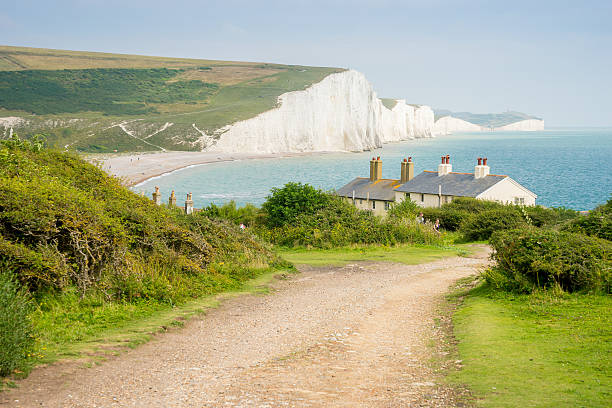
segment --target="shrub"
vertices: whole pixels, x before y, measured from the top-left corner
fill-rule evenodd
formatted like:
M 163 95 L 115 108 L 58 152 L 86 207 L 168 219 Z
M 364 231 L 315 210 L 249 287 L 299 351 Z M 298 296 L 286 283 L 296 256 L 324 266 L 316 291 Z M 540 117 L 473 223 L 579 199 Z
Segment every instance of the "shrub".
M 522 208 L 530 219 L 533 226 L 540 227 L 552 227 L 561 224 L 578 216 L 578 213 L 574 210 L 561 207 L 562 208 L 547 208 L 540 206 L 527 206 Z
M 235 202 L 233 200 L 221 206 L 218 206 L 213 203 L 198 213 L 212 219 L 223 219 L 235 224 L 243 224 L 247 226 L 253 225 L 257 222 L 261 215 L 259 209 L 252 204 L 248 204 L 243 207 L 237 207 Z
M 600 291 L 611 294 L 612 284 L 612 243 L 600 239 L 579 234 L 534 228 L 529 228 L 500 231 L 492 235 L 490 242 L 494 250 L 492 257 L 498 263 L 485 274 L 485 279 L 496 287 L 523 292 L 530 292 L 535 288 L 543 288 L 558 287 L 566 291 Z
M 273 228 L 259 228 L 257 232 L 262 238 L 278 245 L 290 247 L 299 246 L 309 246 L 323 248 L 327 248 L 357 244 L 368 244 L 391 245 L 399 243 L 409 243 L 432 244 L 440 242 L 440 238 L 430 228 L 416 224 L 416 220 L 411 218 L 407 219 L 388 218 L 384 220 L 368 211 L 360 210 L 336 196 L 327 196 L 326 201 L 326 206 L 311 214 L 305 213 L 298 216 L 293 223 Z
M 21 368 L 22 370 L 34 345 L 34 338 L 32 334 L 32 326 L 28 317 L 34 307 L 26 290 L 20 286 L 13 276 L 12 272 L 5 270 L 0 270 L 0 376 L 6 376 Z
M 416 203 L 409 199 L 406 199 L 400 203 L 392 206 L 387 215 L 391 218 L 404 218 L 406 219 L 415 218 L 422 210 Z
M 518 207 L 510 206 L 506 206 L 495 209 L 487 210 L 481 212 L 467 220 L 460 228 L 466 238 L 470 240 L 484 240 L 489 239 L 494 232 L 509 229 L 514 229 L 519 227 L 528 225 L 524 216 L 518 211 Z
M 315 188 L 308 184 L 290 182 L 281 188 L 272 188 L 270 197 L 268 196 L 262 207 L 266 214 L 267 224 L 272 227 L 276 227 L 295 222 L 296 218 L 302 214 L 312 214 L 327 205 L 329 195 L 322 191 Z
M 441 228 L 448 231 L 458 231 L 463 223 L 471 217 L 472 217 L 472 213 L 464 210 L 443 206 L 440 208 L 424 208 L 423 210 L 424 216 L 427 222 L 434 223 L 436 219 L 439 219 Z
M 612 241 L 612 198 L 607 203 L 598 207 L 592 211 L 586 216 L 577 217 L 562 228 L 567 231 L 582 233 L 590 236 L 594 236 L 611 241 Z

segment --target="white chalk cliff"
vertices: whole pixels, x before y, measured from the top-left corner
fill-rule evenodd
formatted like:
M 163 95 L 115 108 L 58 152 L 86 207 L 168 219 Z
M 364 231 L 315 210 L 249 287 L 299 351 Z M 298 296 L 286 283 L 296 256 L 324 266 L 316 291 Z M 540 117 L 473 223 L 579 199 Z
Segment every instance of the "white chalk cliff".
M 482 126 L 457 118 L 450 116 L 445 116 L 436 120 L 433 129 L 434 133 L 440 135 L 447 135 L 451 134 L 455 132 L 478 132 L 483 130 Z
M 476 124 L 451 116 L 444 116 L 435 121 L 432 131 L 436 135 L 449 135 L 453 133 L 464 132 L 480 132 L 503 131 L 537 131 L 544 130 L 544 121 L 540 119 L 527 119 L 497 127 L 489 127 Z
M 497 127 L 492 130 L 496 131 L 535 131 L 544 130 L 544 121 L 539 119 L 528 119 L 498 127 Z
M 353 70 L 332 74 L 304 90 L 285 93 L 280 96 L 278 107 L 260 114 L 253 118 L 235 123 L 218 130 L 212 135 L 202 135 L 200 141 L 205 150 L 229 152 L 261 152 L 265 153 L 319 151 L 362 151 L 379 147 L 384 143 L 422 137 L 432 137 L 432 130 L 434 123 L 434 113 L 430 107 L 407 105 L 404 100 L 398 100 L 392 110 L 384 106 L 363 74 Z

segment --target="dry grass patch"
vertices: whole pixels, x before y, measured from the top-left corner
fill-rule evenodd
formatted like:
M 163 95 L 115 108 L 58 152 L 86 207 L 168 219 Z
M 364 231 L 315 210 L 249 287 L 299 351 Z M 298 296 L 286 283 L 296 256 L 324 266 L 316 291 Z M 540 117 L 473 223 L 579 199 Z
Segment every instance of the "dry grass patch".
M 261 68 L 250 66 L 233 65 L 231 66 L 215 66 L 208 70 L 201 70 L 197 69 L 184 72 L 171 81 L 198 80 L 209 83 L 216 83 L 222 85 L 232 85 L 258 78 L 265 77 L 286 71 L 286 69 L 276 68 Z

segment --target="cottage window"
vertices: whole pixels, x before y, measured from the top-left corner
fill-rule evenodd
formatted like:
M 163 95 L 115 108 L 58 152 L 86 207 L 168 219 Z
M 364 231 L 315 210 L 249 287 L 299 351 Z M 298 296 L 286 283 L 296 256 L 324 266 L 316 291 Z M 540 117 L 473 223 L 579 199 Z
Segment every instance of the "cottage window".
M 514 197 L 514 204 L 519 205 L 524 205 L 525 200 L 524 197 Z
M 372 204 L 372 209 L 375 209 L 376 207 L 376 203 L 373 199 Z
M 425 201 L 425 197 L 424 193 L 421 193 L 421 202 L 424 202 Z
M 385 204 L 384 206 L 385 210 L 389 210 L 390 208 L 390 203 L 388 202 L 383 203 Z

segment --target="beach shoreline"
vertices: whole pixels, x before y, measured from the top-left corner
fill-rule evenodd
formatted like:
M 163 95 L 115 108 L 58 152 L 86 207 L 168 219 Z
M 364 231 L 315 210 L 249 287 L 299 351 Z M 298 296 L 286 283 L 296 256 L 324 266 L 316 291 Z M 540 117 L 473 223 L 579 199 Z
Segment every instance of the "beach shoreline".
M 152 178 L 161 176 L 192 166 L 232 161 L 296 157 L 309 155 L 320 154 L 339 153 L 325 151 L 309 152 L 263 153 L 235 153 L 213 152 L 184 152 L 174 151 L 172 152 L 157 152 L 87 155 L 86 160 L 99 165 L 105 172 L 122 180 L 129 187 L 134 187 Z

